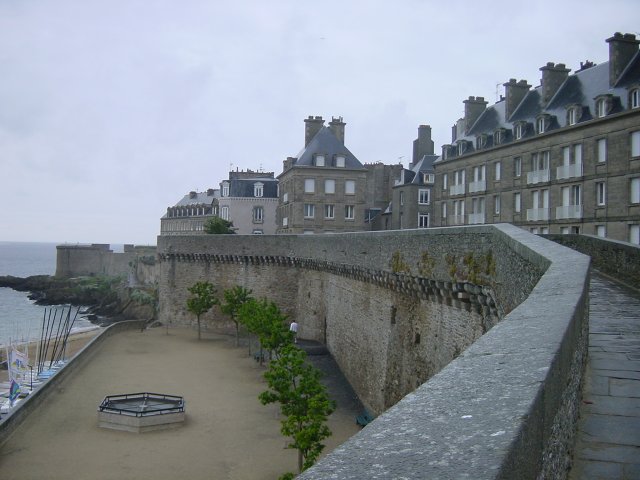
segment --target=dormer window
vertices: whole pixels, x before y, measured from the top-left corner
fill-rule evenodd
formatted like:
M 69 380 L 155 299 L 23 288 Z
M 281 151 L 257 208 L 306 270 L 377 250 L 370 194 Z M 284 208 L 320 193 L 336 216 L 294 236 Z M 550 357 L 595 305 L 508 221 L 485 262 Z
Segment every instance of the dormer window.
M 479 135 L 476 139 L 476 147 L 478 150 L 487 148 L 488 146 L 488 136 L 485 134 L 481 135 Z
M 254 197 L 263 197 L 264 189 L 264 184 L 259 182 L 254 184 Z
M 322 167 L 326 166 L 325 165 L 325 156 L 321 154 L 316 154 L 315 159 L 315 166 Z
M 536 122 L 536 130 L 537 134 L 542 134 L 546 132 L 548 130 L 550 122 L 550 116 L 547 114 L 542 114 L 537 117 Z
M 516 140 L 522 139 L 525 135 L 526 129 L 526 122 L 519 122 L 515 125 L 514 130 L 514 136 Z
M 335 158 L 335 166 L 340 168 L 344 168 L 345 166 L 345 156 L 343 155 L 337 155 Z
M 506 142 L 506 133 L 505 129 L 499 129 L 494 132 L 494 145 L 500 145 Z
M 457 152 L 459 156 L 464 154 L 467 150 L 468 146 L 468 142 L 463 140 L 457 143 Z
M 434 184 L 435 182 L 435 174 L 431 173 L 423 173 L 423 183 L 428 184 Z
M 228 197 L 229 195 L 229 183 L 225 181 L 226 182 L 222 182 L 222 197 Z
M 611 108 L 611 97 L 609 95 L 605 96 L 596 97 L 595 110 L 595 116 L 598 118 L 602 118 L 606 116 L 610 112 Z
M 630 93 L 630 100 L 629 104 L 632 109 L 640 107 L 640 87 L 635 87 L 637 88 L 632 89 Z
M 581 115 L 581 106 L 577 105 L 573 105 L 575 106 L 570 106 L 567 110 L 567 125 L 570 126 L 577 124 Z
M 446 160 L 450 158 L 452 154 L 452 150 L 451 152 L 452 146 L 450 145 L 443 145 L 442 150 L 442 156 L 444 160 Z

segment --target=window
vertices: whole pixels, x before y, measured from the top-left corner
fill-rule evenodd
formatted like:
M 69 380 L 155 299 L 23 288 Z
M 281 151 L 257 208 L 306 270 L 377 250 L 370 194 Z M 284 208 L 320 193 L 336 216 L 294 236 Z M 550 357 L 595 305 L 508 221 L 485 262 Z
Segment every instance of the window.
M 264 214 L 264 210 L 262 206 L 257 206 L 253 208 L 253 222 L 258 223 L 259 223 L 263 222 Z
M 567 123 L 569 126 L 574 125 L 577 123 L 577 109 L 576 107 L 572 107 L 568 109 L 567 114 Z
M 282 222 L 282 226 L 284 227 L 288 227 L 288 217 L 283 217 Z
M 546 119 L 545 117 L 541 117 L 536 120 L 536 129 L 538 134 L 540 134 L 545 133 L 546 125 Z
M 325 165 L 325 156 L 320 154 L 317 154 L 315 157 L 315 166 L 324 167 Z
M 499 215 L 500 213 L 501 203 L 501 199 L 500 195 L 494 195 L 494 213 L 495 215 Z
M 334 194 L 335 192 L 335 180 L 333 179 L 325 179 L 324 184 L 325 195 L 326 194 Z
M 444 202 L 442 204 L 442 215 L 441 215 L 443 220 L 446 220 L 447 214 L 447 204 L 448 203 Z
M 607 98 L 600 98 L 596 100 L 595 110 L 596 108 L 596 117 L 601 118 L 607 115 L 608 105 L 607 106 L 608 103 Z
M 541 234 L 549 234 L 549 228 L 547 227 L 542 227 L 541 230 Z
M 516 213 L 520 213 L 521 211 L 521 193 L 517 192 L 515 193 L 514 194 L 514 212 Z
M 418 193 L 418 203 L 423 205 L 427 205 L 430 204 L 430 190 L 428 189 L 420 189 Z
M 460 141 L 457 146 L 458 154 L 459 155 L 463 155 L 465 152 L 467 148 L 467 142 L 465 141 Z
M 465 183 L 465 171 L 463 168 L 462 170 L 458 170 L 454 172 L 454 185 L 464 185 Z
M 582 164 L 582 146 L 581 144 L 577 144 L 573 146 L 574 148 L 574 163 L 577 164 Z
M 515 125 L 514 132 L 514 136 L 516 140 L 523 138 L 524 134 L 524 125 L 523 123 L 519 123 Z
M 515 158 L 514 159 L 514 177 L 520 177 L 522 173 L 522 161 L 521 157 L 517 157 Z
M 284 192 L 283 195 L 283 203 L 288 203 L 288 192 Z
M 604 206 L 606 203 L 606 189 L 605 182 L 596 182 L 596 202 L 598 206 Z
M 569 234 L 569 227 L 561 227 L 560 232 L 560 233 L 564 235 Z
M 315 179 L 305 179 L 304 192 L 307 193 L 314 193 L 315 191 Z
M 571 186 L 571 205 L 581 205 L 581 186 L 579 185 L 575 185 Z
M 435 174 L 429 173 L 424 173 L 423 176 L 423 183 L 429 184 L 433 184 L 435 181 Z
M 640 177 L 635 177 L 637 178 L 632 178 L 630 184 L 630 203 L 635 204 L 636 204 L 640 203 Z
M 304 204 L 304 218 L 314 218 L 315 214 L 315 205 L 313 204 Z
M 630 96 L 630 108 L 636 108 L 640 107 L 640 88 L 636 88 L 631 91 Z
M 429 215 L 427 214 L 419 214 L 418 217 L 418 228 L 428 228 L 429 226 Z
M 352 220 L 355 218 L 354 211 L 354 205 L 345 205 L 345 219 L 348 220 Z
M 494 176 L 495 181 L 500 181 L 501 179 L 501 162 L 499 161 L 495 163 L 495 172 Z
M 227 182 L 223 182 L 222 185 L 222 197 L 228 197 L 229 195 L 229 183 Z
M 346 180 L 345 183 L 345 194 L 348 195 L 355 195 L 355 181 L 353 180 Z
M 263 197 L 264 189 L 264 184 L 262 183 L 255 183 L 254 186 L 254 197 Z
M 640 225 L 629 225 L 629 242 L 633 244 L 639 245 L 640 243 Z
M 404 205 L 404 191 L 400 191 L 399 194 L 399 201 L 400 205 Z
M 636 131 L 631 133 L 631 138 L 630 136 L 631 144 L 631 156 L 634 157 L 639 157 L 640 155 L 640 131 Z
M 595 234 L 599 237 L 606 238 L 606 229 L 605 225 L 597 225 L 595 228 Z
M 341 155 L 337 155 L 335 161 L 335 166 L 340 168 L 344 168 L 345 166 L 345 157 Z
M 607 142 L 606 138 L 601 138 L 603 139 L 598 139 L 596 143 L 597 147 L 597 162 L 602 163 L 606 162 L 607 158 Z
M 222 206 L 220 209 L 220 213 L 221 213 L 220 217 L 223 219 L 228 221 L 229 219 L 229 207 L 227 206 Z
M 506 134 L 505 130 L 501 129 L 500 129 L 494 132 L 494 145 L 499 145 L 505 142 L 506 138 Z
M 447 190 L 448 188 L 448 174 L 446 173 L 444 173 L 442 177 L 443 179 L 443 190 Z
M 328 219 L 333 219 L 334 217 L 334 205 L 330 204 L 326 204 L 324 209 L 325 211 L 325 218 Z

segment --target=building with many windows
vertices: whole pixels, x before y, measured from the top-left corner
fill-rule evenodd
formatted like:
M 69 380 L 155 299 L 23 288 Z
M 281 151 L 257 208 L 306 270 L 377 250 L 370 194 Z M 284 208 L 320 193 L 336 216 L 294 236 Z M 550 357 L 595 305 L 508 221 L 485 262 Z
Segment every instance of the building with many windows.
M 213 189 L 209 189 L 205 192 L 201 192 L 191 191 L 173 206 L 167 208 L 167 212 L 161 219 L 161 235 L 177 235 L 200 234 L 204 232 L 204 225 L 206 221 L 214 216 L 218 215 L 218 205 L 219 191 Z
M 229 172 L 229 178 L 220 182 L 219 217 L 232 222 L 237 234 L 276 234 L 276 212 L 278 201 L 278 182 L 274 177 L 274 172 L 256 172 L 249 169 L 245 171 L 236 171 Z
M 549 63 L 541 68 L 541 84 L 533 89 L 526 81 L 512 79 L 504 84 L 505 95 L 490 107 L 483 97 L 470 97 L 464 101 L 464 117 L 452 128 L 452 143 L 443 146 L 442 155 L 436 162 L 435 204 L 433 226 L 438 226 L 505 222 L 512 223 L 535 233 L 585 233 L 640 244 L 640 55 L 635 35 L 617 33 L 609 39 L 609 61 L 597 65 L 587 61 L 573 75 L 564 64 Z
M 365 230 L 366 188 L 367 170 L 344 144 L 345 125 L 341 117 L 333 118 L 328 127 L 324 125 L 324 120 L 319 116 L 309 116 L 305 121 L 305 146 L 296 157 L 289 157 L 284 161 L 283 171 L 278 177 L 280 189 L 278 212 L 278 233 L 321 233 Z

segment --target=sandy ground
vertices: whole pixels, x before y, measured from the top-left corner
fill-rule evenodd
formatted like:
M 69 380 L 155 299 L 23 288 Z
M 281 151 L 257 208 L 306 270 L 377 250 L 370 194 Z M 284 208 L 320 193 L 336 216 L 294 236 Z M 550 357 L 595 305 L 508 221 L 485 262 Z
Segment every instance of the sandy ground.
M 155 328 L 143 332 L 135 331 L 118 334 L 105 341 L 87 365 L 68 379 L 50 396 L 42 407 L 28 418 L 0 451 L 0 476 L 3 480 L 22 479 L 275 479 L 285 471 L 296 471 L 297 451 L 285 448 L 287 441 L 280 433 L 279 411 L 276 405 L 262 406 L 256 397 L 267 388 L 262 376 L 265 369 L 248 356 L 246 348 L 235 347 L 232 337 L 205 333 L 199 342 L 194 330 L 172 329 L 167 336 L 165 328 Z M 187 421 L 184 426 L 175 429 L 138 434 L 104 429 L 97 427 L 97 407 L 106 395 L 146 392 L 184 396 L 186 404 Z M 333 435 L 326 442 L 325 454 L 360 430 L 355 424 L 353 408 L 338 401 L 338 410 L 328 419 Z

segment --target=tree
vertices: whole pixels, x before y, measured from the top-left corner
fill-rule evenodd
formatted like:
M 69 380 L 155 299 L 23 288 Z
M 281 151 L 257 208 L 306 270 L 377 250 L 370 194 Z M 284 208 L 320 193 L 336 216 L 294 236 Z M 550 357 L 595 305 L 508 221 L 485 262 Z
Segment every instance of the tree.
M 220 303 L 216 297 L 215 299 L 216 289 L 210 282 L 197 282 L 191 287 L 187 289 L 193 296 L 187 300 L 187 309 L 197 316 L 198 332 L 198 339 L 201 340 L 201 327 L 200 316 L 210 310 L 214 305 Z
M 233 224 L 231 221 L 225 220 L 218 216 L 214 216 L 205 222 L 204 227 L 204 231 L 208 234 L 236 234 L 233 228 Z
M 241 286 L 236 286 L 231 289 L 228 289 L 223 292 L 224 303 L 221 304 L 220 308 L 223 313 L 230 316 L 236 327 L 236 347 L 239 343 L 239 325 L 240 321 L 238 317 L 240 307 L 250 299 L 252 291 Z
M 277 355 L 280 348 L 284 345 L 292 343 L 293 335 L 289 330 L 286 323 L 286 315 L 282 314 L 275 303 L 264 299 L 258 300 L 250 299 L 242 304 L 238 312 L 238 317 L 241 323 L 246 327 L 248 331 L 256 335 L 259 339 L 261 351 L 260 358 L 262 364 L 262 349 L 264 348 Z
M 325 387 L 320 381 L 321 372 L 306 361 L 306 353 L 289 342 L 280 348 L 278 356 L 270 362 L 269 368 L 264 375 L 270 389 L 261 393 L 259 399 L 264 405 L 279 401 L 281 413 L 284 417 L 281 423 L 281 434 L 292 438 L 287 447 L 298 449 L 298 468 L 300 473 L 312 466 L 324 448 L 322 441 L 332 434 L 326 423 L 327 418 L 335 409 L 335 403 L 329 397 Z

